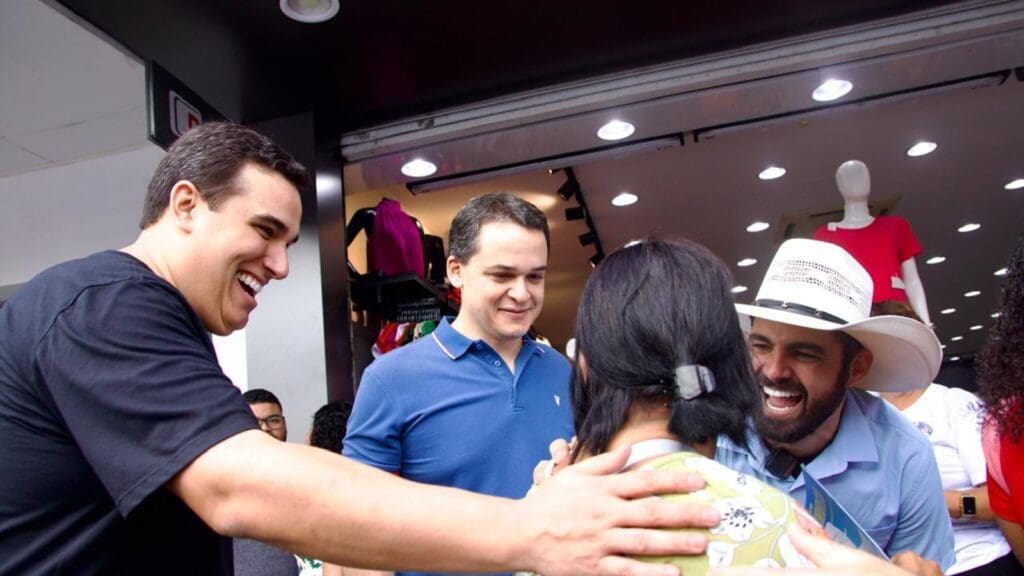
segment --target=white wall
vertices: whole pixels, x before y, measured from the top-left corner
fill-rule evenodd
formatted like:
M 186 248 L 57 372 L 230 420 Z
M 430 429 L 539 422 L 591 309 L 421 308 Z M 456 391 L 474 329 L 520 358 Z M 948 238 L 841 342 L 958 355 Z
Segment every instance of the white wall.
M 0 179 L 0 273 L 0 286 L 23 283 L 44 269 L 58 262 L 88 255 L 99 250 L 126 246 L 136 238 L 146 185 L 164 152 L 157 147 L 147 144 L 139 149 L 95 159 L 22 174 Z

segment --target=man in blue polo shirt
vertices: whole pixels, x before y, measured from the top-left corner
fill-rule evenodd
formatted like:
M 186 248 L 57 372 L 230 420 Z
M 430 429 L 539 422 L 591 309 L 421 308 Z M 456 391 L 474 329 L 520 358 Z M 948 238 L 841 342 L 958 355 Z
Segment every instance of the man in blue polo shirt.
M 448 278 L 453 286 L 461 289 L 461 308 L 455 319 L 444 319 L 433 333 L 381 357 L 364 371 L 344 442 L 345 456 L 413 480 L 513 498 L 523 497 L 531 485 L 533 467 L 548 456 L 549 442 L 574 435 L 568 387 L 571 367 L 564 357 L 526 335 L 543 308 L 545 278 L 550 241 L 546 218 L 537 207 L 508 193 L 499 192 L 472 199 L 454 217 L 449 234 Z
M 749 428 L 745 447 L 721 437 L 715 459 L 731 468 L 753 475 L 803 501 L 805 486 L 799 467 L 821 483 L 890 557 L 908 549 L 947 568 L 954 562 L 953 537 L 934 454 L 926 438 L 892 406 L 863 390 L 896 392 L 917 388 L 933 380 L 941 361 L 941 347 L 933 332 L 921 322 L 898 316 L 869 317 L 873 286 L 869 273 L 842 248 L 824 242 L 800 239 L 786 241 L 779 249 L 752 305 L 736 304 L 741 320 L 750 320 L 749 344 L 763 401 L 763 412 Z

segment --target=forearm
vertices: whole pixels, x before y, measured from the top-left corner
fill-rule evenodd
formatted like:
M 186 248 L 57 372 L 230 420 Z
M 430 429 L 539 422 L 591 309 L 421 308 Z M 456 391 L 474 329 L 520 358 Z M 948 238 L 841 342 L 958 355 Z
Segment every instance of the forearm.
M 516 546 L 524 540 L 514 501 L 485 497 L 455 490 L 412 483 L 325 451 L 261 438 L 264 434 L 253 432 L 261 437 L 247 438 L 243 433 L 211 448 L 217 458 L 200 458 L 173 481 L 171 487 L 214 528 L 227 535 L 262 540 L 289 551 L 346 566 L 452 572 L 461 571 L 498 572 L 522 568 L 514 564 L 528 555 Z
M 996 521 L 1005 538 L 1009 544 L 1013 553 L 1020 563 L 1024 565 L 1024 528 L 1018 523 L 1000 518 L 996 516 Z
M 990 506 L 989 501 L 987 486 L 983 484 L 967 490 L 945 490 L 944 495 L 948 511 L 952 519 L 957 519 L 962 518 L 961 499 L 961 495 L 967 495 L 974 496 L 975 500 L 976 512 L 972 518 L 973 520 L 994 522 L 996 518 Z

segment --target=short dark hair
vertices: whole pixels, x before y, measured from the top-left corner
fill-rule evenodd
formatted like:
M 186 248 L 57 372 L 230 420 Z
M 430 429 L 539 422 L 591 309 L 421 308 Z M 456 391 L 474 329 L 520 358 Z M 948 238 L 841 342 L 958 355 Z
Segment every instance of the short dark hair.
M 197 126 L 186 132 L 170 147 L 156 169 L 148 187 L 139 228 L 146 228 L 159 220 L 168 206 L 171 190 L 178 181 L 188 180 L 195 184 L 202 198 L 215 210 L 228 197 L 239 192 L 233 185 L 237 174 L 249 162 L 279 173 L 298 189 L 304 188 L 310 179 L 307 170 L 287 152 L 267 137 L 247 127 L 227 122 L 208 122 Z
M 494 192 L 470 200 L 458 211 L 451 224 L 449 232 L 449 255 L 463 262 L 467 261 L 478 249 L 476 242 L 481 227 L 485 224 L 495 222 L 511 222 L 529 230 L 534 230 L 543 232 L 548 250 L 550 250 L 550 233 L 546 217 L 535 205 L 507 192 Z
M 677 365 L 698 364 L 708 367 L 715 379 L 715 389 L 692 400 L 674 400 L 669 430 L 685 443 L 704 442 L 724 433 L 740 445 L 745 445 L 746 418 L 755 415 L 761 404 L 746 340 L 740 327 L 731 292 L 732 282 L 727 269 L 710 251 L 695 242 L 651 239 L 627 245 L 611 254 L 594 270 L 581 295 L 576 323 L 577 349 L 586 366 L 585 378 L 577 363 L 573 376 L 572 397 L 579 449 L 594 454 L 606 451 L 612 437 L 624 424 L 631 404 L 637 400 L 655 402 L 674 395 L 673 375 Z
M 334 401 L 325 404 L 314 413 L 310 437 L 310 445 L 337 453 L 341 453 L 345 433 L 352 406 L 348 401 Z
M 255 388 L 247 391 L 242 394 L 243 397 L 249 405 L 260 403 L 272 403 L 282 407 L 282 405 L 278 398 L 273 393 L 268 390 L 260 388 Z

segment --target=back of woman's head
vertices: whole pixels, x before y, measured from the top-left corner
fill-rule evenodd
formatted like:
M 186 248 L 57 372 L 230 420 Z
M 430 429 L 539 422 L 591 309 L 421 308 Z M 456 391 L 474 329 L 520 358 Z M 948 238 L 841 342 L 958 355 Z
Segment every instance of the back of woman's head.
M 650 239 L 626 245 L 608 256 L 592 274 L 581 296 L 576 322 L 577 358 L 582 357 L 585 369 L 575 368 L 572 395 L 580 450 L 593 454 L 606 451 L 612 437 L 624 425 L 632 402 L 671 402 L 673 406 L 669 430 L 685 443 L 704 442 L 723 433 L 743 445 L 746 417 L 761 406 L 748 351 L 733 304 L 730 275 L 722 263 L 707 249 L 693 242 Z M 675 397 L 674 373 L 679 365 L 702 365 L 709 369 L 715 380 L 715 389 L 689 400 Z

